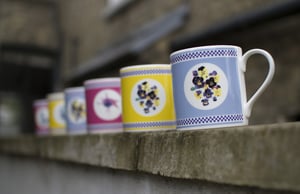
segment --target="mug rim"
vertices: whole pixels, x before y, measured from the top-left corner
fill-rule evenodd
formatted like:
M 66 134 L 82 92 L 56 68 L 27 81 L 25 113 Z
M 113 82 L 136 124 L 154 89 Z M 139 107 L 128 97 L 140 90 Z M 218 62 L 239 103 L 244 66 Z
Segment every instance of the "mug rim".
M 33 104 L 36 105 L 44 105 L 45 103 L 45 106 L 48 102 L 48 100 L 44 98 L 45 99 L 37 99 L 33 101 Z
M 64 100 L 64 92 L 54 92 L 56 93 L 51 93 L 47 95 L 47 99 L 48 101 L 57 100 Z
M 84 87 L 82 86 L 78 86 L 80 87 L 73 87 L 67 88 L 65 89 L 65 93 L 72 92 L 77 92 L 78 91 L 79 92 L 84 91 Z
M 118 77 L 109 77 L 105 78 L 99 78 L 91 79 L 84 81 L 84 85 L 86 85 L 84 86 L 97 83 L 110 82 L 120 82 L 120 78 Z
M 161 67 L 167 67 L 171 65 L 169 64 L 141 64 L 139 65 L 133 65 L 124 67 L 123 66 L 120 70 L 121 73 L 127 70 L 134 69 L 146 68 Z
M 177 55 L 183 53 L 197 50 L 202 49 L 208 48 L 207 49 L 226 47 L 229 48 L 235 48 L 241 51 L 241 47 L 233 45 L 206 45 L 208 46 L 203 46 L 193 47 L 182 49 L 175 51 L 170 54 L 170 57 L 174 57 L 172 56 Z

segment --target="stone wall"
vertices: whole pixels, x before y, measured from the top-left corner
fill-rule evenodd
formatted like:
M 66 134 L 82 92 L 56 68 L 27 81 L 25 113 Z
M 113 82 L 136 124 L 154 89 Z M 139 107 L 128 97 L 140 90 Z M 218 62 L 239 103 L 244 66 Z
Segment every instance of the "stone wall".
M 77 165 L 73 163 L 60 162 L 23 157 L 0 155 L 0 192 L 4 194 L 14 194 L 18 193 L 27 194 L 114 194 L 120 193 L 125 194 L 180 194 L 182 193 L 193 194 L 252 194 L 256 193 L 263 194 L 295 194 L 298 192 L 286 191 L 267 190 L 254 187 L 244 187 L 213 183 L 205 181 L 200 181 L 181 179 L 176 179 L 143 173 L 138 173 L 120 170 L 93 167 L 91 166 Z
M 190 16 L 187 20 L 184 28 L 168 37 L 164 37 L 161 41 L 148 50 L 151 53 L 145 53 L 145 60 L 154 63 L 165 63 L 169 62 L 169 44 L 170 40 L 175 39 L 178 35 L 182 35 L 190 33 L 200 29 L 204 29 L 211 26 L 216 22 L 220 22 L 225 18 L 238 17 L 238 15 L 251 10 L 274 3 L 281 2 L 280 0 L 274 1 L 241 1 L 231 0 L 214 2 L 203 0 L 197 0 L 183 1 L 179 0 L 167 1 L 152 0 L 154 1 L 139 0 L 134 2 L 125 10 L 114 17 L 108 19 L 102 16 L 105 9 L 105 0 L 99 1 L 89 0 L 84 2 L 77 0 L 68 0 L 60 3 L 61 6 L 63 26 L 66 38 L 65 46 L 67 50 L 72 48 L 72 43 L 75 39 L 78 43 L 78 62 L 81 63 L 89 59 L 95 55 L 99 49 L 104 48 L 113 42 L 123 37 L 128 33 L 137 29 L 144 24 L 152 21 L 171 11 L 181 4 L 185 3 L 190 6 Z M 71 57 L 67 55 L 69 51 L 66 51 L 65 64 L 73 65 L 69 63 Z
M 53 193 L 57 194 L 96 193 L 201 193 L 207 194 L 212 193 L 226 194 L 231 193 L 249 194 L 254 193 L 271 194 L 284 193 L 300 193 L 300 161 L 299 141 L 300 135 L 300 122 L 289 123 L 266 125 L 235 127 L 189 131 L 170 131 L 130 133 L 48 136 L 26 136 L 4 137 L 0 138 L 0 193 Z

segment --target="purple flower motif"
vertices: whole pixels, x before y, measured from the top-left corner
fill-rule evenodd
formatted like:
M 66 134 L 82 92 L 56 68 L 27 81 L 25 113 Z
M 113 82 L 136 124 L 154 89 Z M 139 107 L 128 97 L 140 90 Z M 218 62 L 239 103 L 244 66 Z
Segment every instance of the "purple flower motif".
M 219 77 L 220 76 L 217 71 L 214 70 L 210 72 L 208 72 L 208 68 L 204 66 L 200 66 L 197 70 L 193 70 L 192 72 L 193 76 L 192 81 L 193 86 L 191 87 L 191 91 L 194 92 L 195 97 L 200 100 L 203 106 L 207 106 L 212 102 L 216 102 L 221 95 L 221 87 L 222 86 L 218 85 Z
M 151 110 L 155 111 L 158 105 L 159 105 L 158 100 L 159 102 L 159 97 L 157 96 L 158 90 L 157 86 L 155 85 L 150 87 L 148 82 L 146 81 L 141 84 L 138 85 L 138 90 L 137 92 L 138 98 L 136 98 L 136 101 L 139 101 L 139 104 L 143 109 L 146 114 L 150 113 Z

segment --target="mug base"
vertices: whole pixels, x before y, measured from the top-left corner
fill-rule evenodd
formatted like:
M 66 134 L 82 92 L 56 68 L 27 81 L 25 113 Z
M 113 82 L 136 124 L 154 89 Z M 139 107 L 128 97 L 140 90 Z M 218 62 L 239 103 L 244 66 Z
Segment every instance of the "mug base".
M 62 128 L 50 128 L 50 132 L 49 135 L 66 135 L 67 133 L 66 129 Z
M 67 133 L 71 135 L 78 135 L 87 134 L 88 133 L 87 130 L 68 130 Z
M 248 125 L 248 123 L 236 123 L 232 124 L 228 124 L 212 125 L 192 126 L 188 127 L 184 126 L 186 127 L 179 127 L 176 129 L 180 131 L 195 130 L 202 130 L 214 128 L 225 128 L 229 127 L 244 126 Z
M 154 129 L 124 129 L 124 132 L 132 133 L 145 132 L 150 132 L 163 131 L 167 131 L 176 130 L 175 126 L 174 128 L 168 128 Z
M 89 130 L 88 133 L 91 134 L 101 134 L 116 133 L 122 133 L 123 131 L 123 129 L 102 129 L 100 130 Z
M 41 131 L 40 129 L 40 131 L 36 131 L 36 135 L 41 136 L 49 135 L 51 133 L 47 130 Z

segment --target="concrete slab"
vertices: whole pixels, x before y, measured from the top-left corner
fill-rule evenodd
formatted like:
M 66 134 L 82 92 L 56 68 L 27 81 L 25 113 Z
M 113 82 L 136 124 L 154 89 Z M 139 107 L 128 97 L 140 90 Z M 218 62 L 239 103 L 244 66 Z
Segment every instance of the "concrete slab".
M 300 191 L 300 122 L 284 123 L 276 124 L 210 129 L 190 131 L 178 131 L 135 133 L 97 134 L 70 136 L 52 136 L 38 137 L 34 136 L 0 137 L 0 152 L 4 153 L 29 156 L 61 161 L 68 161 L 81 164 L 140 172 L 146 172 L 152 174 L 176 178 L 191 179 L 243 186 L 251 186 L 269 189 Z

